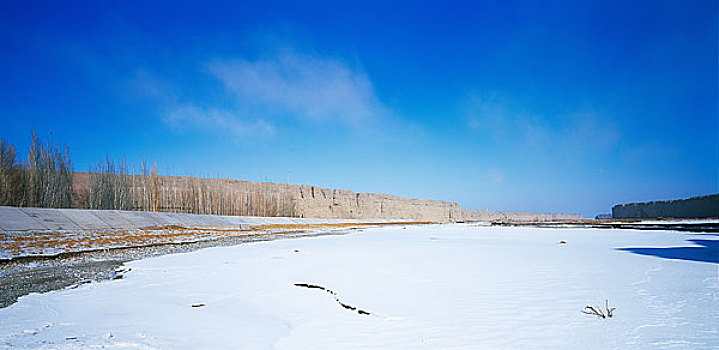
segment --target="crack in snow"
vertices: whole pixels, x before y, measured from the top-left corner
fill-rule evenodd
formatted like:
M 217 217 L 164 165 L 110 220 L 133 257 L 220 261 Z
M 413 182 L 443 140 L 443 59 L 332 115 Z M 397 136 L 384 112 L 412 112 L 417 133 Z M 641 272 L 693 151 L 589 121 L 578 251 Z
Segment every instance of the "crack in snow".
M 341 306 L 346 309 L 356 312 L 361 315 L 371 315 L 371 313 L 365 310 L 360 309 L 356 307 L 342 302 L 339 299 L 336 292 L 320 285 L 305 283 L 294 283 L 295 286 L 304 288 L 313 289 L 318 289 L 326 292 L 332 295 L 334 300 Z

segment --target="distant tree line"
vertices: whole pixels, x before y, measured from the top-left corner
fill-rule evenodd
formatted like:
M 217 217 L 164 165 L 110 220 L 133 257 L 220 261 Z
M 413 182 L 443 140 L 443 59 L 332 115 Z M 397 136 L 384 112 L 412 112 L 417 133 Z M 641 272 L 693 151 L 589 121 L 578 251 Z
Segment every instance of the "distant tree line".
M 266 216 L 297 216 L 288 187 L 270 183 L 241 183 L 233 180 L 200 178 L 191 176 L 182 177 L 158 175 L 156 163 L 149 168 L 144 160 L 135 165 L 128 165 L 125 159 L 116 162 L 108 158 L 92 166 L 89 173 L 74 173 L 67 147 L 61 148 L 50 143 L 42 144 L 33 131 L 32 142 L 27 161 L 22 161 L 14 146 L 4 140 L 0 140 L 0 205 L 13 206 L 129 210 L 176 212 L 219 215 Z

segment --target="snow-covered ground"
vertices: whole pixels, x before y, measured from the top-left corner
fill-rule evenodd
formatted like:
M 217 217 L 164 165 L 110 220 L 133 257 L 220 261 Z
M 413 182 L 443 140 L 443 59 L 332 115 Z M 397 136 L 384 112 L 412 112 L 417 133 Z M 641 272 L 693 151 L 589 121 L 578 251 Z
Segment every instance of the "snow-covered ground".
M 123 279 L 83 285 L 73 289 L 23 297 L 15 304 L 0 311 L 0 348 L 42 348 L 213 349 L 264 348 L 461 349 L 715 349 L 719 347 L 719 296 L 717 234 L 597 229 L 557 229 L 460 225 L 371 228 L 348 235 L 274 241 L 210 249 L 131 262 Z M 616 309 L 612 318 L 601 319 L 581 312 L 587 304 L 604 306 L 605 300 Z M 335 294 L 316 288 L 297 287 L 295 282 L 323 286 Z M 342 304 L 370 312 L 367 316 L 346 308 Z
M 653 220 L 646 219 L 640 220 L 634 223 L 649 224 L 719 224 L 719 219 L 675 219 Z

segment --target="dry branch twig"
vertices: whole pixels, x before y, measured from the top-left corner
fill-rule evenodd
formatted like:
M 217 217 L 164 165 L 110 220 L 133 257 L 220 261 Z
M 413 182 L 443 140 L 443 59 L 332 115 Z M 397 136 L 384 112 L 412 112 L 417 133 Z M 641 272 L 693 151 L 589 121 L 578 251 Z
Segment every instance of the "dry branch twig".
M 613 313 L 616 308 L 610 308 L 608 303 L 608 299 L 605 299 L 605 310 L 598 306 L 594 306 L 588 305 L 581 311 L 584 313 L 590 315 L 594 315 L 599 317 L 603 319 L 612 317 Z

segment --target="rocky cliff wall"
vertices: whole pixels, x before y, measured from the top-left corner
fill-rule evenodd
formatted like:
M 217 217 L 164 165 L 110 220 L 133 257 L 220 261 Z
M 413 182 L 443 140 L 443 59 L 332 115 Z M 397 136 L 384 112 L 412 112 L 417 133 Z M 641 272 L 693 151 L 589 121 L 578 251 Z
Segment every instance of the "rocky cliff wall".
M 460 204 L 435 200 L 409 199 L 386 194 L 360 193 L 346 190 L 330 189 L 313 186 L 255 182 L 226 179 L 193 179 L 184 177 L 152 176 L 144 180 L 138 176 L 132 182 L 136 191 L 153 193 L 149 197 L 149 203 L 134 203 L 130 209 L 136 210 L 180 212 L 186 211 L 187 207 L 181 207 L 188 191 L 196 193 L 202 189 L 206 194 L 202 203 L 191 203 L 194 212 L 202 214 L 215 214 L 218 208 L 232 208 L 231 215 L 314 218 L 371 219 L 405 219 L 410 221 L 443 223 L 461 221 Z M 78 193 L 77 208 L 93 208 L 87 204 L 92 180 L 92 174 L 76 173 L 74 177 L 75 189 Z
M 711 195 L 699 196 L 686 199 L 632 203 L 616 205 L 612 208 L 612 217 L 617 219 L 630 218 L 719 218 L 719 194 L 713 194 Z
M 344 190 L 333 190 L 310 186 L 297 186 L 292 196 L 296 213 L 300 217 L 333 218 L 395 218 L 410 219 L 414 221 L 439 222 L 450 222 L 461 221 L 461 213 L 459 204 L 450 202 L 432 200 L 408 199 L 386 194 L 360 193 Z
M 346 190 L 321 188 L 314 186 L 256 182 L 227 179 L 205 179 L 164 176 L 153 176 L 147 177 L 135 176 L 129 181 L 134 192 L 145 193 L 127 209 L 132 210 L 179 212 L 243 216 L 355 219 L 401 219 L 418 222 L 431 222 L 442 223 L 467 221 L 518 222 L 574 221 L 582 219 L 580 214 L 515 212 L 478 210 L 462 210 L 458 203 L 434 200 L 409 199 L 387 194 L 361 193 Z M 75 190 L 78 194 L 77 207 L 98 209 L 88 205 L 85 199 L 90 191 L 92 174 L 76 173 L 74 177 Z M 201 193 L 202 201 L 188 200 L 187 192 L 195 194 Z
M 496 222 L 500 223 L 513 222 L 521 223 L 536 222 L 554 222 L 577 221 L 582 220 L 581 214 L 573 213 L 543 213 L 523 212 L 501 211 L 462 209 L 462 216 L 464 221 Z

